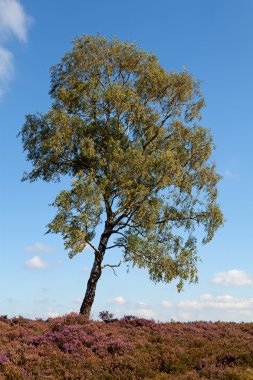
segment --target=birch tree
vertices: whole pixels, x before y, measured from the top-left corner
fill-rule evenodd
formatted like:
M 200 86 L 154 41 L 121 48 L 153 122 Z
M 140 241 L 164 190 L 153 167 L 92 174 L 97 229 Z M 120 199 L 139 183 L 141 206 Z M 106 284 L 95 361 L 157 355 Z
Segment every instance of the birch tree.
M 179 72 L 168 72 L 160 65 L 156 56 L 141 50 L 134 44 L 100 36 L 83 36 L 74 41 L 72 50 L 66 53 L 60 62 L 51 69 L 51 107 L 46 114 L 37 113 L 28 115 L 20 133 L 27 158 L 32 164 L 32 171 L 24 174 L 23 179 L 32 182 L 39 179 L 46 181 L 59 181 L 64 176 L 68 178 L 71 185 L 59 193 L 53 203 L 56 209 L 55 218 L 48 224 L 48 232 L 61 234 L 70 257 L 82 252 L 89 245 L 94 253 L 94 260 L 80 312 L 89 318 L 98 282 L 105 267 L 104 258 L 108 260 L 112 268 L 120 264 L 110 263 L 110 255 L 113 249 L 119 249 L 122 255 L 121 261 L 140 268 L 147 268 L 151 281 L 168 283 L 177 278 L 179 292 L 185 282 L 196 282 L 198 257 L 195 229 L 201 226 L 202 244 L 209 242 L 223 222 L 223 216 L 217 201 L 217 184 L 220 180 L 212 155 L 214 146 L 211 132 L 199 124 L 201 117 L 200 113 L 205 103 L 200 91 L 200 86 L 186 70 Z M 103 223 L 102 236 L 97 236 L 97 225 Z

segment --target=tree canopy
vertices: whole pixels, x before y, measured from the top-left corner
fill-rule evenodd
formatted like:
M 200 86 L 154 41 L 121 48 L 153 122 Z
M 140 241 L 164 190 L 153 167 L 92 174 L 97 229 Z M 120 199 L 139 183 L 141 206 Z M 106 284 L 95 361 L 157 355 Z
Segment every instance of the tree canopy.
M 83 36 L 74 41 L 72 50 L 66 53 L 59 64 L 53 67 L 51 73 L 51 89 L 52 105 L 47 113 L 27 115 L 21 134 L 24 149 L 33 166 L 32 170 L 24 175 L 23 180 L 59 181 L 63 176 L 68 176 L 71 182 L 71 188 L 60 191 L 53 204 L 58 211 L 49 225 L 49 232 L 60 233 L 65 241 L 65 246 L 71 258 L 89 245 L 94 249 L 94 262 L 80 313 L 89 314 L 94 299 L 97 281 L 101 277 L 103 256 L 110 253 L 110 249 L 120 247 L 125 261 L 138 267 L 148 269 L 151 280 L 169 282 L 177 278 L 179 291 L 185 281 L 193 282 L 197 280 L 197 241 L 194 233 L 196 226 L 202 226 L 204 244 L 210 241 L 223 222 L 223 217 L 217 201 L 217 184 L 220 179 L 212 159 L 213 143 L 210 131 L 198 124 L 201 118 L 200 112 L 205 103 L 200 91 L 200 84 L 185 70 L 181 72 L 168 72 L 161 67 L 155 55 L 142 51 L 134 44 L 122 42 L 115 38 L 107 39 L 101 36 Z M 97 247 L 94 243 L 98 224 L 104 221 L 104 229 Z

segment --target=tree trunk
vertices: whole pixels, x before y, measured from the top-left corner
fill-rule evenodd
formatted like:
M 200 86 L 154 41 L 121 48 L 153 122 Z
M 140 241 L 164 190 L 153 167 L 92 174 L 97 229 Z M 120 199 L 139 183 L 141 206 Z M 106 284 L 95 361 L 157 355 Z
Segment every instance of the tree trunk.
M 110 235 L 111 235 L 109 231 L 105 230 L 101 236 L 99 246 L 97 250 L 96 252 L 95 250 L 95 257 L 93 265 L 87 285 L 85 296 L 82 303 L 80 310 L 80 314 L 84 315 L 88 318 L 90 317 L 91 309 L 94 301 L 97 284 L 102 272 L 102 262 Z

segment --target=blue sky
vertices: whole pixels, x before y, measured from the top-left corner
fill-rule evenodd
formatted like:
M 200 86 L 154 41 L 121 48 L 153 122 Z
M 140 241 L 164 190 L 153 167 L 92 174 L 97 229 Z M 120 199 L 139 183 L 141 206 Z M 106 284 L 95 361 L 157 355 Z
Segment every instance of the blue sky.
M 143 0 L 135 1 L 97 0 L 93 1 L 77 0 L 73 2 L 65 0 L 44 1 L 24 0 L 0 0 L 0 175 L 1 181 L 0 190 L 1 228 L 0 243 L 1 264 L 0 269 L 0 314 L 21 315 L 32 318 L 53 316 L 79 310 L 81 300 L 84 294 L 93 253 L 87 251 L 70 260 L 66 254 L 60 235 L 45 235 L 46 225 L 54 216 L 54 209 L 48 206 L 65 184 L 27 183 L 20 182 L 22 174 L 29 166 L 22 151 L 21 141 L 15 137 L 23 125 L 25 115 L 29 113 L 46 112 L 51 103 L 48 94 L 50 82 L 49 68 L 58 62 L 64 53 L 71 48 L 71 42 L 76 35 L 100 33 L 106 37 L 117 36 L 121 40 L 135 41 L 143 50 L 155 53 L 166 70 L 180 71 L 185 67 L 198 79 L 203 80 L 202 89 L 207 105 L 203 113 L 202 125 L 211 129 L 217 147 L 214 156 L 219 171 L 224 177 L 219 186 L 219 202 L 226 218 L 225 226 L 219 230 L 212 242 L 205 246 L 199 246 L 199 284 L 186 286 L 183 293 L 177 294 L 175 282 L 168 285 L 151 283 L 146 272 L 135 269 L 127 273 L 124 267 L 118 269 L 116 278 L 110 268 L 105 270 L 98 286 L 93 312 L 94 319 L 99 311 L 108 309 L 118 316 L 132 314 L 160 320 L 214 320 L 253 321 L 253 273 L 252 258 L 253 242 L 252 225 L 253 203 L 252 192 L 253 184 L 252 133 L 253 85 L 253 2 L 249 0 L 191 0 Z M 116 251 L 108 261 L 118 263 L 120 256 L 120 251 Z

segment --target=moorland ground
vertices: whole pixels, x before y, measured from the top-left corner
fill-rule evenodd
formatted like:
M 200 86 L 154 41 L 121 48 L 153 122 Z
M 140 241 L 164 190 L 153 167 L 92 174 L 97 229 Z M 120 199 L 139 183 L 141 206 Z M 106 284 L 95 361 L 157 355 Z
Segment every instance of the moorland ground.
M 149 320 L 128 316 L 121 319 L 107 322 L 93 321 L 73 313 L 57 318 L 30 320 L 22 317 L 8 318 L 3 315 L 0 319 L 0 379 L 18 380 L 25 379 L 34 379 L 38 380 L 51 379 L 87 380 L 140 379 L 170 379 L 195 380 L 200 379 L 253 380 L 253 323 L 198 322 L 184 323 L 175 322 L 159 323 Z

